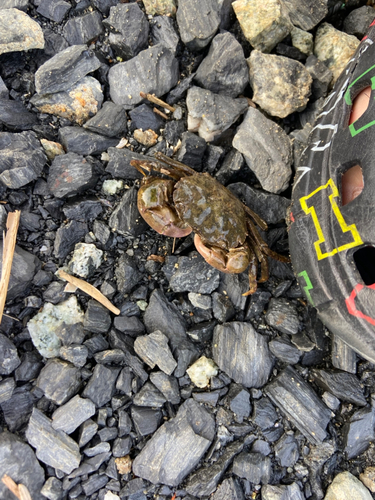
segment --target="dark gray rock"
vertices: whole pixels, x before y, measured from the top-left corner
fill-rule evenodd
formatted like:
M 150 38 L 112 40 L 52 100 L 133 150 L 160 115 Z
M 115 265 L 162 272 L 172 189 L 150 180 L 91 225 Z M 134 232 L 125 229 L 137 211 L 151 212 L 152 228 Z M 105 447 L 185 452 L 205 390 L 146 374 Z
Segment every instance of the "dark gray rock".
M 271 476 L 271 459 L 259 453 L 252 453 L 242 452 L 234 459 L 233 468 L 233 473 L 238 476 L 246 479 L 254 484 L 268 484 Z
M 275 224 L 285 219 L 287 210 L 289 208 L 290 202 L 287 198 L 273 194 L 264 192 L 241 182 L 228 185 L 228 189 L 243 201 L 251 209 L 269 224 Z
M 17 349 L 11 340 L 7 337 L 4 334 L 0 333 L 0 375 L 8 375 L 14 371 L 21 363 L 20 359 L 17 352 Z
M 146 482 L 140 478 L 131 479 L 120 492 L 121 498 L 124 498 L 144 500 L 146 498 L 143 493 L 146 489 Z
M 8 428 L 11 432 L 17 431 L 24 427 L 28 421 L 33 408 L 34 401 L 30 391 L 30 386 L 25 385 L 20 387 L 16 387 L 13 392 L 12 396 L 0 405 L 2 410 L 5 421 Z
M 122 107 L 115 104 L 110 101 L 103 102 L 102 108 L 97 112 L 95 116 L 88 120 L 83 126 L 85 128 L 93 132 L 109 137 L 114 137 L 126 133 L 127 129 L 127 118 L 125 110 Z
M 144 365 L 136 355 L 133 347 L 134 343 L 133 339 L 126 335 L 113 329 L 111 329 L 108 336 L 111 348 L 114 349 L 118 349 L 122 350 L 125 356 L 125 364 L 131 368 L 133 373 L 144 383 L 148 379 L 148 375 L 144 368 Z
M 42 0 L 37 8 L 37 12 L 43 16 L 59 24 L 64 18 L 67 13 L 71 8 L 71 4 L 63 0 Z
M 72 251 L 76 243 L 78 243 L 85 235 L 88 231 L 87 223 L 78 222 L 73 220 L 66 225 L 61 227 L 57 230 L 54 245 L 54 254 L 56 258 L 63 259 Z
M 106 168 L 106 172 L 108 172 L 115 178 L 128 179 L 141 179 L 142 175 L 132 166 L 129 164 L 133 160 L 145 160 L 145 156 L 137 153 L 133 152 L 126 148 L 122 149 L 113 148 L 109 148 L 108 151 L 109 160 L 108 164 Z
M 153 409 L 145 407 L 139 407 L 132 404 L 131 411 L 131 415 L 134 426 L 137 432 L 141 436 L 146 436 L 154 433 L 159 426 L 162 419 L 161 411 L 157 409 Z
M 103 306 L 95 300 L 91 299 L 88 303 L 83 322 L 84 329 L 90 332 L 95 334 L 102 333 L 106 333 L 109 329 L 111 325 L 111 317 L 108 309 Z
M 52 427 L 57 430 L 61 430 L 69 434 L 75 431 L 79 426 L 93 415 L 95 414 L 95 405 L 90 400 L 81 398 L 78 394 L 66 403 L 58 408 L 52 415 Z
M 166 401 L 165 397 L 162 394 L 151 382 L 146 382 L 135 396 L 133 400 L 135 405 L 156 408 L 162 407 Z
M 93 474 L 87 479 L 83 481 L 82 482 L 82 487 L 83 491 L 85 494 L 86 498 L 90 496 L 97 491 L 103 488 L 108 483 L 109 479 L 105 474 L 101 475 L 97 474 Z
M 293 467 L 299 458 L 298 444 L 296 440 L 293 435 L 284 434 L 281 438 L 275 445 L 275 455 L 279 462 L 282 467 Z
M 134 236 L 138 236 L 143 233 L 148 227 L 148 225 L 140 215 L 137 206 L 137 189 L 133 187 L 126 191 L 117 207 L 113 212 L 109 220 L 109 225 L 112 230 L 117 232 L 120 234 L 130 234 Z
M 249 81 L 248 69 L 242 47 L 232 34 L 228 32 L 217 34 L 213 39 L 207 56 L 198 67 L 195 79 L 202 87 L 218 94 L 222 94 L 234 98 L 243 92 Z
M 326 16 L 328 11 L 327 6 L 327 0 L 315 0 L 313 3 L 309 0 L 299 1 L 301 0 L 283 0 L 286 6 L 293 24 L 303 30 L 309 31 L 313 28 Z
M 305 65 L 306 68 L 309 72 L 313 79 L 311 90 L 311 100 L 317 100 L 327 95 L 329 88 L 331 82 L 333 77 L 333 73 L 327 67 L 327 66 L 314 55 L 310 55 L 307 59 Z
M 145 104 L 141 104 L 133 109 L 134 110 L 129 111 L 129 115 L 132 121 L 131 126 L 131 130 L 133 131 L 136 129 L 141 129 L 145 131 L 150 129 L 160 134 L 160 129 L 164 127 L 165 122 L 159 115 L 155 113 L 149 105 Z M 132 153 L 129 150 L 128 153 Z
M 117 287 L 120 292 L 124 294 L 129 292 L 142 280 L 143 274 L 139 271 L 136 263 L 136 259 L 124 253 L 120 258 L 116 267 L 115 268 L 115 273 L 117 281 Z
M 104 453 L 108 453 L 110 450 L 110 444 L 106 442 L 103 442 L 91 447 L 88 447 L 84 449 L 84 454 L 89 457 L 95 457 Z
M 114 319 L 114 326 L 116 329 L 133 337 L 136 337 L 143 334 L 145 331 L 144 325 L 137 316 L 116 316 Z
M 47 160 L 42 147 L 34 132 L 24 132 L 17 134 L 6 132 L 0 132 L 0 180 L 3 184 L 12 189 L 17 189 L 25 185 L 39 177 Z
M 139 92 L 152 93 L 159 97 L 167 92 L 176 85 L 178 78 L 178 64 L 173 52 L 167 48 L 159 45 L 140 52 L 137 56 L 126 62 L 117 64 L 111 67 L 108 74 L 108 78 L 110 86 L 110 94 L 112 99 L 116 104 L 123 105 L 125 109 L 129 109 L 143 100 Z
M 357 377 L 353 374 L 341 371 L 342 372 L 320 369 L 311 369 L 311 374 L 317 384 L 324 389 L 328 391 L 341 400 L 352 403 L 358 406 L 365 406 L 367 403 L 363 393 L 363 388 Z
M 278 298 L 272 298 L 269 303 L 265 318 L 268 325 L 273 327 L 282 333 L 288 334 L 292 335 L 298 333 L 300 322 L 298 318 L 297 308 L 286 299 Z
M 235 441 L 227 446 L 224 450 L 223 454 L 220 457 L 214 464 L 209 467 L 204 467 L 193 473 L 188 477 L 185 488 L 188 493 L 193 496 L 198 498 L 210 496 L 215 490 L 220 480 L 236 455 L 242 451 L 244 444 L 240 441 Z M 227 497 L 228 500 L 233 497 Z
M 96 433 L 98 428 L 98 424 L 91 419 L 87 419 L 81 426 L 79 430 L 79 447 L 83 447 L 84 446 L 93 438 Z
M 9 99 L 9 92 L 7 87 L 4 82 L 2 78 L 0 76 L 0 99 Z
M 109 345 L 106 339 L 101 335 L 94 335 L 84 342 L 84 344 L 88 349 L 91 356 L 97 352 L 107 349 Z
M 129 434 L 132 428 L 132 422 L 130 417 L 128 413 L 124 410 L 119 410 L 118 413 L 118 418 L 119 416 L 118 423 L 118 433 L 119 437 L 122 437 Z
M 331 412 L 324 404 L 311 387 L 292 367 L 287 367 L 271 383 L 266 386 L 265 391 L 274 404 L 285 414 L 307 439 L 313 444 L 318 444 L 322 442 L 327 435 L 326 430 L 327 425 L 331 417 Z
M 38 409 L 34 407 L 26 433 L 26 437 L 30 445 L 36 448 L 36 455 L 39 460 L 50 466 L 60 470 L 68 474 L 78 467 L 81 458 L 78 446 L 75 441 L 62 431 L 56 431 L 51 424 L 51 420 L 47 417 Z
M 262 290 L 258 290 L 250 296 L 250 301 L 246 313 L 246 320 L 250 320 L 252 318 L 256 318 L 260 316 L 263 312 L 271 297 L 270 293 Z
M 224 480 L 219 486 L 213 495 L 211 500 L 228 500 L 229 498 L 232 500 L 246 500 L 242 489 L 238 481 L 235 478 L 231 477 Z
M 68 346 L 62 346 L 59 351 L 59 355 L 63 360 L 71 362 L 74 366 L 79 367 L 83 367 L 86 363 L 88 355 L 88 350 L 86 346 L 80 345 L 76 345 L 72 344 Z
M 350 12 L 344 21 L 343 25 L 343 29 L 347 34 L 355 36 L 361 40 L 366 33 L 371 23 L 374 19 L 374 9 L 369 6 L 365 5 L 361 7 Z
M 8 99 L 4 99 L 0 98 L 0 124 L 4 125 L 8 128 L 17 131 L 28 130 L 34 127 L 38 122 L 36 115 L 28 111 L 22 102 Z
M 355 374 L 357 370 L 357 355 L 345 342 L 335 335 L 333 335 L 332 344 L 332 363 L 334 367 L 341 370 L 346 372 Z
M 116 0 L 92 0 L 92 4 L 100 11 L 107 16 L 110 10 L 110 7 L 117 5 L 118 1 Z
M 217 4 L 212 0 L 183 0 L 179 2 L 176 18 L 180 32 L 180 35 L 183 42 L 190 50 L 195 51 L 201 50 L 208 45 L 218 30 L 220 23 L 219 9 Z
M 168 104 L 172 105 L 174 104 L 184 97 L 187 91 L 192 85 L 193 78 L 195 77 L 195 73 L 192 73 L 192 74 L 185 78 L 180 81 L 176 86 L 176 87 L 171 90 L 168 95 L 166 101 Z
M 2 476 L 6 474 L 12 478 L 17 484 L 21 483 L 26 486 L 33 500 L 41 500 L 44 498 L 40 492 L 45 479 L 45 474 L 43 469 L 36 458 L 33 449 L 17 436 L 7 431 L 0 432 L 0 468 Z M 7 488 L 3 482 L 0 482 L 0 497 L 4 500 L 13 500 L 15 495 Z
M 39 68 L 35 74 L 35 86 L 38 94 L 43 94 L 54 93 L 70 89 L 76 83 L 88 74 L 98 69 L 101 63 L 95 55 L 93 51 L 88 49 L 86 45 L 73 45 L 58 53 L 47 61 Z
M 277 194 L 283 191 L 288 187 L 291 173 L 292 154 L 290 140 L 283 130 L 274 122 L 268 119 L 257 109 L 249 107 L 244 119 L 237 132 L 233 140 L 233 146 L 244 155 L 246 161 L 249 167 L 257 177 L 264 190 Z
M 229 391 L 226 397 L 229 403 L 230 410 L 235 414 L 235 419 L 238 423 L 242 423 L 244 418 L 248 418 L 250 414 L 251 410 L 250 395 L 241 385 L 237 384 L 231 384 Z
M 29 5 L 29 0 L 3 0 L 1 4 L 0 9 L 5 9 L 16 8 L 23 11 L 26 11 Z
M 59 139 L 64 148 L 68 153 L 72 152 L 81 155 L 98 155 L 110 147 L 115 147 L 118 143 L 118 139 L 113 139 L 109 137 L 85 130 L 79 127 L 72 127 L 63 127 L 59 129 Z
M 100 364 L 108 364 L 123 365 L 125 362 L 125 355 L 121 349 L 112 349 L 110 350 L 102 351 L 95 354 L 94 357 L 95 361 Z
M 102 167 L 98 160 L 90 157 L 85 158 L 73 152 L 66 153 L 68 154 L 56 156 L 51 165 L 47 181 L 48 187 L 53 195 L 59 198 L 71 197 L 81 193 L 87 190 L 95 187 L 99 177 L 102 173 Z
M 37 257 L 16 245 L 13 257 L 13 262 L 7 294 L 7 300 L 13 300 L 14 298 L 26 295 L 34 277 L 37 271 L 40 269 L 41 263 Z M 0 261 L 3 257 L 3 246 L 0 244 Z
M 209 447 L 214 437 L 214 420 L 206 410 L 193 400 L 189 399 L 180 407 L 176 417 L 165 423 L 152 437 L 133 462 L 133 472 L 138 476 L 148 480 L 155 484 L 160 483 L 176 486 L 182 481 L 197 464 Z M 187 449 L 191 450 L 188 455 L 183 451 Z
M 115 53 L 124 60 L 130 59 L 137 55 L 142 50 L 146 49 L 148 45 L 149 24 L 147 18 L 140 8 L 137 3 L 123 4 L 120 3 L 115 6 L 111 7 L 109 17 L 103 21 L 103 24 L 109 28 L 110 32 L 108 40 Z
M 180 400 L 180 395 L 179 386 L 176 378 L 168 375 L 165 373 L 160 371 L 150 373 L 150 380 L 158 390 L 162 393 L 166 400 L 173 404 L 179 404 Z
M 257 333 L 250 323 L 233 322 L 216 326 L 213 339 L 213 357 L 219 368 L 232 378 L 236 383 L 244 385 L 246 387 L 253 387 L 258 388 L 263 386 L 268 379 L 273 365 L 272 357 L 267 344 L 267 337 L 261 335 Z
M 102 17 L 98 11 L 92 11 L 80 16 L 69 19 L 66 23 L 63 29 L 63 33 L 64 37 L 71 46 L 89 43 L 103 33 L 104 29 L 102 22 Z
M 254 401 L 254 412 L 253 419 L 254 423 L 260 427 L 263 431 L 270 428 L 274 426 L 278 419 L 279 418 L 274 407 L 270 401 L 267 397 L 263 397 L 260 399 Z
M 235 314 L 235 310 L 231 301 L 229 297 L 226 295 L 215 292 L 212 295 L 212 308 L 213 314 L 216 319 L 222 323 L 229 321 Z
M 107 367 L 101 364 L 95 366 L 92 376 L 81 395 L 88 398 L 98 407 L 104 406 L 111 398 L 115 390 L 115 386 L 116 380 L 121 368 Z
M 174 52 L 176 51 L 179 41 L 179 37 L 175 30 L 173 20 L 169 17 L 164 15 L 162 16 L 155 16 L 150 23 L 151 33 L 151 38 L 154 45 L 161 44 L 167 47 Z
M 110 452 L 105 452 L 107 453 L 102 453 L 97 455 L 92 458 L 83 461 L 80 466 L 76 469 L 69 475 L 69 479 L 73 479 L 94 472 L 99 469 L 100 466 L 110 458 L 111 454 Z
M 41 490 L 42 495 L 50 500 L 62 500 L 63 496 L 62 484 L 60 480 L 59 481 L 56 477 L 50 476 L 44 484 Z
M 173 357 L 168 345 L 168 338 L 160 331 L 156 331 L 148 335 L 137 337 L 134 344 L 134 348 L 139 357 L 152 368 L 154 368 L 156 364 L 159 369 L 168 375 L 172 374 L 177 365 L 177 364 Z
M 63 404 L 76 394 L 81 384 L 81 376 L 79 368 L 75 367 L 71 363 L 55 358 L 49 360 L 41 371 L 35 385 L 43 391 L 46 398 L 59 405 Z
M 198 132 L 199 136 L 210 142 L 216 139 L 236 121 L 248 108 L 248 104 L 246 98 L 239 98 L 235 99 L 221 95 L 212 93 L 211 91 L 202 89 L 198 87 L 192 87 L 187 91 L 186 103 L 188 110 L 188 129 L 192 132 Z
M 101 214 L 103 210 L 101 203 L 95 198 L 93 199 L 80 199 L 80 198 L 68 202 L 64 204 L 63 209 L 64 214 L 67 219 L 72 220 L 76 220 L 82 222 L 93 220 Z
M 373 408 L 368 408 L 368 407 L 356 411 L 351 417 L 348 423 L 344 427 L 343 431 L 344 439 L 345 451 L 349 460 L 363 453 L 374 439 L 375 435 L 374 429 L 375 419 L 375 412 Z
M 179 161 L 193 168 L 194 170 L 201 171 L 203 158 L 207 146 L 206 142 L 203 138 L 196 135 L 191 132 L 187 131 L 182 133 L 181 137 L 178 138 L 181 140 L 181 146 L 178 151 L 176 157 Z
M 279 359 L 283 362 L 292 365 L 298 363 L 302 355 L 302 353 L 299 349 L 292 345 L 290 341 L 285 338 L 280 337 L 276 338 L 269 342 L 269 348 L 273 355 Z
M 288 500 L 305 500 L 305 495 L 300 489 L 297 483 L 293 483 L 289 485 L 263 485 L 261 489 L 262 500 L 279 500 L 283 499 Z
M 191 292 L 204 294 L 208 294 L 214 291 L 219 286 L 220 276 L 220 272 L 205 262 L 203 258 L 196 251 L 188 257 L 179 257 L 177 260 L 173 257 L 167 257 L 163 270 L 169 280 L 169 285 L 174 292 Z
M 8 400 L 12 397 L 13 392 L 16 385 L 15 380 L 15 379 L 10 377 L 0 381 L 0 404 Z

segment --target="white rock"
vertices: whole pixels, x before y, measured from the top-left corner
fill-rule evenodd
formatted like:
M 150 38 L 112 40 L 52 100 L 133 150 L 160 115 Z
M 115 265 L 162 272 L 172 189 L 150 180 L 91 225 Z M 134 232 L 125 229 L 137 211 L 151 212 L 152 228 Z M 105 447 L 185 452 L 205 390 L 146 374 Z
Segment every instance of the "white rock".
M 367 488 L 353 475 L 347 471 L 341 473 L 336 476 L 331 484 L 328 488 L 324 500 L 372 500 L 373 498 L 371 494 Z
M 213 360 L 203 356 L 186 370 L 191 380 L 197 387 L 204 388 L 208 386 L 210 379 L 218 374 L 218 368 L 216 364 Z
M 124 184 L 123 180 L 114 180 L 108 179 L 103 182 L 103 184 L 102 188 L 104 193 L 110 195 L 114 195 L 118 192 L 123 189 Z
M 84 278 L 88 277 L 101 265 L 102 261 L 103 251 L 98 249 L 94 244 L 84 243 L 76 244 L 72 259 L 69 263 L 69 270 L 73 273 Z

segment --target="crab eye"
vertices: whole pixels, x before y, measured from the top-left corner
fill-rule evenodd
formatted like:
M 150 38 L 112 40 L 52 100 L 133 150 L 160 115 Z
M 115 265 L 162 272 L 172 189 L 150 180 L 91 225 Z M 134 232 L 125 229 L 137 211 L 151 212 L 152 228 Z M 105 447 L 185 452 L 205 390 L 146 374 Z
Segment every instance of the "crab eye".
M 375 268 L 374 264 L 375 258 L 375 247 L 370 245 L 363 247 L 354 252 L 353 257 L 358 271 L 363 281 L 367 286 L 371 285 L 375 283 Z

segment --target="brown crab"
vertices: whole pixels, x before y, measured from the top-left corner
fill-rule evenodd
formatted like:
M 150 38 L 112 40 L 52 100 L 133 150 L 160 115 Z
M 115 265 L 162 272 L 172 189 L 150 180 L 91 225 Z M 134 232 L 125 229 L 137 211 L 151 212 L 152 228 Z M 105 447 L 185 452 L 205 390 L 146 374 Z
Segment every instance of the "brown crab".
M 273 252 L 261 238 L 255 224 L 263 230 L 267 229 L 267 223 L 244 204 L 230 191 L 207 173 L 199 173 L 187 166 L 160 153 L 155 153 L 156 160 L 132 160 L 130 164 L 144 175 L 138 194 L 138 209 L 145 221 L 160 234 L 173 237 L 184 237 L 195 231 L 194 242 L 197 250 L 209 264 L 221 271 L 228 273 L 241 273 L 249 266 L 249 291 L 243 295 L 250 295 L 257 290 L 257 281 L 258 261 L 261 268 L 259 283 L 268 280 L 269 274 L 267 255 L 282 262 L 289 262 L 288 258 Z M 150 173 L 154 171 L 164 174 L 172 179 L 167 179 L 146 175 L 145 171 Z

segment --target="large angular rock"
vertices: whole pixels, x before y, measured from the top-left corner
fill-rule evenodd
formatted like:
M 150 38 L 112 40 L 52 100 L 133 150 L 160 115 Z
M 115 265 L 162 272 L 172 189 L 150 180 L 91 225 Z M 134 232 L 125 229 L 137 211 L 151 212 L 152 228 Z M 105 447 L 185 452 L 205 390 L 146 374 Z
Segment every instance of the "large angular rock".
M 24 51 L 32 49 L 43 49 L 45 44 L 44 39 L 43 32 L 39 24 L 25 13 L 15 8 L 9 8 L 7 9 L 0 9 L 0 54 L 9 52 Z
M 220 25 L 219 6 L 214 0 L 179 0 L 176 18 L 180 32 L 180 35 L 183 42 L 190 50 L 195 51 L 201 50 L 208 45 L 216 33 Z
M 160 483 L 175 486 L 179 485 L 188 474 L 197 464 L 209 447 L 214 437 L 215 426 L 213 418 L 206 410 L 193 400 L 189 399 L 180 407 L 176 417 L 165 423 L 152 437 L 133 462 L 133 473 L 155 484 Z
M 289 14 L 291 20 L 294 25 L 306 31 L 312 30 L 327 14 L 328 10 L 327 6 L 328 2 L 327 0 L 283 0 Z

